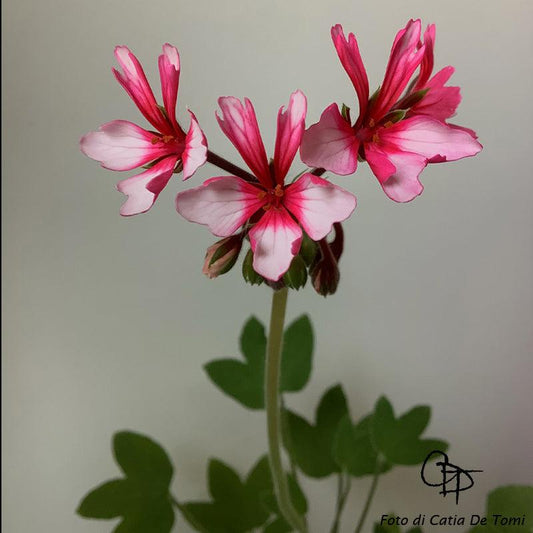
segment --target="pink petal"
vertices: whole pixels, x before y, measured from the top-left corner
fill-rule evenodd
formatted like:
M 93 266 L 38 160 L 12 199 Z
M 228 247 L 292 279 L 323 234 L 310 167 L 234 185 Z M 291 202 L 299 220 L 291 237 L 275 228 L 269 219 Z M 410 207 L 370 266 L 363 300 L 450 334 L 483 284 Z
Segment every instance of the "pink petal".
M 193 112 L 189 111 L 191 118 L 190 126 L 185 141 L 185 149 L 182 155 L 183 169 L 183 180 L 185 180 L 192 176 L 198 168 L 204 164 L 207 158 L 207 141 L 204 135 Z
M 337 104 L 331 104 L 322 114 L 319 122 L 307 129 L 303 137 L 300 153 L 301 158 L 307 165 L 324 168 L 340 175 L 347 175 L 355 172 L 357 165 L 357 157 L 359 146 L 359 142 L 352 127 L 340 114 Z
M 377 122 L 387 113 L 398 99 L 408 83 L 413 74 L 420 64 L 425 52 L 425 46 L 419 47 L 419 43 L 421 30 L 421 24 L 420 20 L 410 20 L 404 29 L 400 30 L 397 35 L 394 42 L 382 85 L 377 98 L 371 112 L 372 118 Z
M 176 200 L 176 209 L 187 220 L 208 226 L 213 235 L 224 237 L 230 236 L 241 226 L 259 209 L 268 201 L 261 195 L 262 190 L 238 177 L 230 176 L 210 178 L 201 186 L 178 193 Z
M 338 56 L 354 87 L 358 96 L 359 104 L 359 115 L 363 116 L 366 111 L 369 95 L 369 88 L 367 75 L 360 54 L 357 41 L 353 33 L 350 33 L 347 40 L 345 36 L 341 25 L 338 24 L 331 29 L 331 34 Z
M 121 171 L 133 169 L 171 153 L 177 149 L 174 145 L 157 142 L 151 142 L 159 137 L 130 122 L 122 120 L 115 120 L 102 125 L 97 131 L 86 134 L 80 141 L 80 147 L 82 152 L 89 157 L 98 161 L 107 169 Z
M 262 140 L 253 106 L 247 98 L 244 99 L 245 106 L 235 97 L 220 97 L 218 102 L 222 112 L 222 117 L 217 116 L 220 127 L 238 151 L 253 173 L 265 187 L 269 188 L 272 186 L 266 153 Z
M 178 158 L 175 156 L 170 156 L 163 159 L 151 168 L 140 174 L 118 182 L 117 189 L 129 197 L 121 207 L 120 214 L 124 216 L 129 216 L 139 214 L 148 211 L 152 206 L 160 193 L 166 185 L 171 177 Z
M 390 161 L 396 168 L 395 173 L 389 177 L 385 182 L 380 182 L 385 193 L 388 197 L 397 202 L 409 202 L 422 193 L 423 187 L 419 181 L 418 177 L 427 164 L 427 160 L 422 156 L 416 154 L 403 152 L 391 152 L 387 154 Z
M 416 116 L 399 122 L 388 128 L 381 128 L 379 132 L 380 142 L 398 147 L 401 151 L 410 152 L 421 155 L 429 159 L 439 156 L 447 161 L 451 161 L 475 155 L 483 148 L 468 132 L 457 128 L 450 127 L 442 122 L 427 116 Z
M 453 67 L 449 66 L 442 69 L 429 80 L 424 88 L 428 88 L 429 90 L 422 100 L 410 109 L 410 115 L 417 114 L 422 114 L 434 117 L 439 120 L 443 121 L 454 115 L 461 100 L 460 88 L 455 86 L 444 86 L 455 70 Z
M 382 184 L 396 172 L 396 166 L 390 161 L 389 156 L 377 143 L 365 143 L 365 158 L 374 174 L 380 183 Z
M 434 24 L 430 24 L 427 28 L 424 34 L 424 41 L 425 49 L 420 68 L 420 72 L 415 86 L 413 90 L 414 91 L 424 88 L 433 70 L 434 62 L 434 48 L 436 28 Z
M 115 56 L 123 71 L 121 74 L 116 68 L 112 70 L 117 80 L 123 87 L 145 117 L 157 130 L 166 135 L 171 135 L 175 132 L 169 123 L 165 118 L 158 107 L 156 101 L 145 74 L 140 63 L 131 51 L 125 46 L 117 46 L 115 49 Z
M 308 235 L 315 241 L 322 239 L 331 231 L 333 223 L 343 221 L 351 215 L 357 204 L 356 197 L 346 190 L 310 173 L 306 173 L 285 189 L 284 205 L 300 223 Z
M 163 53 L 159 56 L 158 61 L 161 83 L 163 101 L 167 116 L 177 133 L 183 133 L 176 120 L 175 111 L 179 84 L 180 68 L 180 61 L 178 49 L 167 43 L 163 45 Z
M 284 111 L 283 107 L 278 111 L 277 131 L 274 158 L 274 168 L 277 183 L 282 185 L 300 145 L 305 128 L 305 120 L 307 105 L 306 96 L 299 90 L 291 94 L 287 109 Z
M 266 211 L 257 224 L 250 230 L 249 234 L 252 251 L 254 252 L 253 265 L 254 270 L 265 278 L 274 281 L 278 281 L 288 269 L 294 256 L 298 253 L 301 245 L 302 235 L 301 229 L 284 208 L 277 208 L 273 207 Z

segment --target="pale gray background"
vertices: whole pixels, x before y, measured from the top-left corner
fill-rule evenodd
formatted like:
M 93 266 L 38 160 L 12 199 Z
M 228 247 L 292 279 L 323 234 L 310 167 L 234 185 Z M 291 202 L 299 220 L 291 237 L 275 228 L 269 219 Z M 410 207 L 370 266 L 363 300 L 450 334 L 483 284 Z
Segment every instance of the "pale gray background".
M 501 484 L 533 482 L 531 276 L 533 263 L 531 147 L 532 121 L 532 1 L 312 1 L 194 1 L 12 0 L 4 2 L 3 185 L 4 259 L 4 527 L 8 533 L 110 532 L 112 523 L 81 520 L 73 514 L 80 498 L 92 486 L 118 474 L 108 447 L 114 430 L 128 428 L 149 434 L 165 446 L 177 466 L 173 488 L 181 500 L 206 497 L 205 466 L 208 457 L 217 456 L 245 472 L 265 449 L 264 414 L 246 411 L 212 387 L 201 366 L 215 357 L 236 355 L 238 330 L 252 312 L 265 321 L 271 297 L 267 289 L 244 286 L 238 271 L 212 282 L 200 274 L 204 250 L 213 240 L 206 229 L 180 220 L 173 208 L 174 193 L 220 172 L 206 164 L 186 186 L 174 179 L 149 214 L 127 219 L 118 217 L 121 196 L 113 187 L 124 176 L 104 170 L 78 152 L 78 137 L 102 123 L 119 117 L 146 124 L 111 74 L 114 44 L 127 44 L 138 55 L 159 94 L 156 59 L 165 40 L 178 46 L 183 60 L 178 113 L 185 119 L 185 105 L 194 110 L 214 150 L 236 161 L 241 161 L 214 121 L 218 95 L 249 96 L 255 104 L 267 147 L 272 150 L 276 111 L 297 87 L 309 98 L 309 125 L 332 100 L 355 106 L 355 94 L 330 42 L 329 27 L 338 22 L 358 37 L 373 88 L 380 82 L 394 33 L 412 16 L 437 24 L 436 67 L 453 64 L 464 95 L 456 122 L 476 129 L 485 148 L 479 157 L 425 169 L 425 193 L 409 205 L 389 202 L 364 164 L 354 177 L 335 179 L 358 195 L 359 207 L 347 227 L 340 293 L 325 300 L 310 290 L 290 295 L 288 316 L 310 312 L 317 332 L 315 365 L 309 390 L 289 398 L 289 405 L 310 417 L 322 390 L 340 380 L 348 393 L 354 416 L 366 413 L 381 393 L 386 393 L 401 411 L 420 402 L 434 406 L 429 434 L 450 439 L 452 458 L 465 467 L 485 469 L 475 488 L 463 496 L 459 509 L 420 483 L 418 469 L 399 468 L 382 480 L 370 518 L 394 509 L 398 514 L 482 512 L 486 491 Z M 310 495 L 312 532 L 325 532 L 331 519 L 336 480 L 305 483 Z M 345 532 L 352 531 L 369 479 L 356 483 L 346 513 Z M 174 530 L 191 531 L 179 518 Z

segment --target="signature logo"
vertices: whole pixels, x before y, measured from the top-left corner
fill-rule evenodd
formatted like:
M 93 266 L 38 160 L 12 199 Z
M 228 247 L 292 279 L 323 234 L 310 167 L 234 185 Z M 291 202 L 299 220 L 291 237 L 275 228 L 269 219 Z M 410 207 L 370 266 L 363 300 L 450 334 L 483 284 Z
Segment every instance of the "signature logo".
M 421 479 L 427 485 L 433 487 L 441 487 L 439 493 L 446 497 L 446 495 L 451 493 L 455 494 L 456 505 L 459 501 L 459 493 L 468 490 L 474 486 L 474 481 L 471 473 L 478 472 L 483 472 L 482 470 L 464 469 L 451 463 L 446 453 L 438 450 L 434 450 L 426 457 L 421 470 Z M 442 459 L 433 464 L 433 471 L 428 472 L 429 468 L 428 463 L 438 457 L 442 457 Z

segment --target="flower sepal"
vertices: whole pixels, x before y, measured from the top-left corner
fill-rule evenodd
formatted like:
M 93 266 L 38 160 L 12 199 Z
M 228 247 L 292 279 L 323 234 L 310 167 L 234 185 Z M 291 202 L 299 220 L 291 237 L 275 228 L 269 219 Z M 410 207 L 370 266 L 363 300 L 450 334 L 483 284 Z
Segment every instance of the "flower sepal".
M 308 277 L 306 264 L 303 258 L 299 255 L 296 255 L 292 261 L 288 271 L 284 275 L 282 279 L 286 287 L 298 290 L 305 287 Z
M 251 249 L 247 252 L 242 265 L 242 274 L 244 279 L 246 283 L 253 285 L 261 285 L 265 280 L 262 276 L 257 273 L 253 268 L 253 253 Z

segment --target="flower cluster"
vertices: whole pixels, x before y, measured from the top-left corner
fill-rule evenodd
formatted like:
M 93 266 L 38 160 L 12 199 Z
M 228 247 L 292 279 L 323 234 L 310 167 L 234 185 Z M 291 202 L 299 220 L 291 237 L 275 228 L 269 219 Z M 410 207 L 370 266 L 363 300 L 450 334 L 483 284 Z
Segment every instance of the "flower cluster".
M 179 193 L 176 198 L 176 210 L 188 220 L 207 226 L 213 234 L 223 238 L 208 249 L 203 271 L 211 278 L 231 270 L 236 262 L 244 241 L 249 240 L 251 249 L 243 262 L 243 275 L 251 283 L 266 282 L 275 288 L 285 285 L 296 288 L 304 285 L 309 271 L 316 291 L 325 295 L 335 292 L 339 278 L 338 263 L 343 247 L 342 222 L 352 214 L 358 202 L 353 194 L 321 177 L 326 170 L 344 176 L 355 173 L 358 161 L 366 161 L 388 197 L 398 202 L 409 202 L 423 191 L 419 175 L 428 164 L 452 161 L 477 154 L 482 148 L 472 130 L 449 123 L 461 99 L 459 88 L 445 85 L 455 70 L 449 65 L 433 75 L 435 26 L 431 24 L 421 36 L 421 20 L 411 20 L 395 37 L 382 85 L 370 96 L 368 80 L 355 36 L 350 34 L 346 37 L 340 25 L 333 26 L 331 34 L 337 54 L 353 85 L 359 102 L 359 117 L 352 122 L 349 107 L 334 103 L 325 109 L 318 123 L 305 130 L 307 99 L 300 89 L 292 93 L 287 107 L 279 109 L 274 155 L 268 160 L 252 102 L 231 97 L 219 97 L 220 114 L 216 115 L 220 127 L 242 157 L 251 172 L 241 169 L 207 150 L 206 138 L 192 112 L 187 134 L 177 122 L 175 113 L 180 69 L 178 50 L 166 43 L 158 60 L 164 106 L 158 105 L 139 61 L 125 46 L 116 47 L 115 54 L 123 72 L 113 71 L 117 79 L 156 131 L 148 131 L 128 121 L 115 120 L 84 136 L 81 141 L 81 150 L 108 169 L 121 171 L 144 167 L 144 172 L 119 182 L 116 188 L 128 196 L 120 211 L 122 215 L 135 215 L 149 210 L 174 173 L 183 172 L 184 181 L 208 160 L 231 174 L 212 177 L 199 186 Z M 290 182 L 286 179 L 298 149 L 302 160 L 309 168 Z M 326 238 L 334 227 L 335 239 L 330 243 Z

